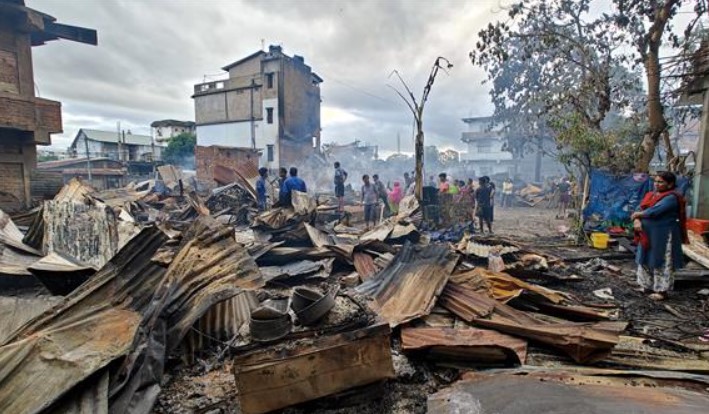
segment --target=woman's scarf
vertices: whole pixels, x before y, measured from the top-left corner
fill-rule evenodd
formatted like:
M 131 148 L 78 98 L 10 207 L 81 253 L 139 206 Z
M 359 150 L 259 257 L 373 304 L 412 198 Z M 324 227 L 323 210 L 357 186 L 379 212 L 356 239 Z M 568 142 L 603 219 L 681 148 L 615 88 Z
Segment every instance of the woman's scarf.
M 397 205 L 398 205 L 403 198 L 403 193 L 399 182 L 397 180 L 395 183 L 394 181 L 394 186 L 391 192 L 389 192 L 389 199 L 392 204 Z
M 643 198 L 640 204 L 641 211 L 643 211 L 654 206 L 663 199 L 669 195 L 673 195 L 677 197 L 679 218 L 682 241 L 683 244 L 688 244 L 689 242 L 686 223 L 686 202 L 683 196 L 678 192 L 673 189 L 663 192 L 648 192 Z M 648 250 L 650 247 L 650 240 L 646 232 L 641 229 L 634 232 L 634 242 L 638 245 L 642 246 L 644 250 Z

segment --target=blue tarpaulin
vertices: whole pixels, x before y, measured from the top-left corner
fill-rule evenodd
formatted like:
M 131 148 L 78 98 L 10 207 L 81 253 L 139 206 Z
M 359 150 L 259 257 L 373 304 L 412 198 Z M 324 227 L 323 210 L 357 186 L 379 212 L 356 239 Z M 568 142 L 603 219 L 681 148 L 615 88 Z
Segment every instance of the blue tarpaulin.
M 622 225 L 630 222 L 630 214 L 636 210 L 645 193 L 652 190 L 653 182 L 648 174 L 633 174 L 615 175 L 599 170 L 592 170 L 590 178 L 589 201 L 583 213 L 585 222 L 593 216 L 595 227 L 599 225 L 606 227 L 610 225 Z M 685 177 L 677 177 L 677 187 L 683 195 L 689 186 L 689 180 Z

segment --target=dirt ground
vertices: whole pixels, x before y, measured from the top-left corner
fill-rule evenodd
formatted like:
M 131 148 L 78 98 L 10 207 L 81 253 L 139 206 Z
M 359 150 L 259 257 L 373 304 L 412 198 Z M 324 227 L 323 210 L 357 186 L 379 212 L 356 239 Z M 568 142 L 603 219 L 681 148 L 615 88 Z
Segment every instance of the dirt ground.
M 502 209 L 496 206 L 494 227 L 495 235 L 537 246 L 542 250 L 547 246 L 553 246 L 552 251 L 584 260 L 571 260 L 558 269 L 558 274 L 579 276 L 575 278 L 564 279 L 539 276 L 528 281 L 573 294 L 586 303 L 616 305 L 618 310 L 618 319 L 630 322 L 626 334 L 646 338 L 649 346 L 662 350 L 686 352 L 685 343 L 696 342 L 697 335 L 709 327 L 709 300 L 697 293 L 704 286 L 678 282 L 675 290 L 665 302 L 653 302 L 636 289 L 633 258 L 629 253 L 619 260 L 612 250 L 602 251 L 583 246 L 572 248 L 570 238 L 565 235 L 572 226 L 571 220 L 555 219 L 556 211 L 540 208 L 520 208 Z M 456 369 L 439 367 L 427 360 L 408 357 L 398 352 L 399 346 L 393 338 L 394 363 L 397 379 L 372 385 L 283 410 L 284 414 L 318 413 L 323 414 L 425 413 L 427 397 L 456 380 L 460 372 Z M 154 413 L 238 413 L 231 369 L 227 362 L 217 362 L 214 357 L 220 350 L 216 349 L 205 354 L 203 361 L 188 367 L 176 364 L 169 370 Z M 542 347 L 530 346 L 529 364 L 544 363 L 549 350 Z M 594 291 L 610 288 L 611 297 L 603 299 L 595 295 Z M 593 258 L 606 255 L 610 259 L 602 261 Z M 607 265 L 617 266 L 618 271 L 608 270 Z

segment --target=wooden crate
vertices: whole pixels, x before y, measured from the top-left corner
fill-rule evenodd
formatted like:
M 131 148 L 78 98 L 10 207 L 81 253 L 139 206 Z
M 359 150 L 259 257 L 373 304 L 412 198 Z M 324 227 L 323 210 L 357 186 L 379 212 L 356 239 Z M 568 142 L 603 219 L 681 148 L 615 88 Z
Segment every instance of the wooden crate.
M 234 362 L 234 371 L 241 412 L 245 414 L 256 414 L 268 412 L 343 391 L 351 388 L 394 377 L 394 373 L 390 348 L 390 328 L 386 323 L 354 331 L 315 339 L 290 346 L 274 346 L 237 357 Z

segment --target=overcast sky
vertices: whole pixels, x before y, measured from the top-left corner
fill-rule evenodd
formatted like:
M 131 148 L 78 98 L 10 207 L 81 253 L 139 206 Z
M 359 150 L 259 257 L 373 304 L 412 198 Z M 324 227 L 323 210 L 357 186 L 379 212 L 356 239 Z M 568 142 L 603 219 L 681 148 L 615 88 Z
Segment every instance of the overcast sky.
M 477 32 L 489 22 L 503 17 L 497 0 L 444 1 L 402 0 L 357 1 L 171 0 L 26 0 L 27 6 L 56 17 L 59 22 L 98 30 L 98 47 L 62 40 L 33 48 L 35 79 L 39 96 L 63 102 L 64 134 L 53 135 L 53 148 L 65 149 L 81 127 L 115 131 L 117 122 L 136 133 L 149 133 L 149 123 L 159 119 L 194 120 L 193 85 L 221 72 L 221 67 L 261 49 L 261 45 L 280 44 L 287 55 L 299 54 L 325 80 L 321 87 L 322 142 L 350 142 L 356 139 L 378 145 L 385 152 L 396 151 L 396 134 L 401 133 L 402 151 L 413 151 L 411 114 L 387 84 L 398 86 L 396 79 L 388 77 L 397 68 L 419 98 L 432 64 L 439 55 L 447 58 L 455 65 L 448 75 L 441 73 L 437 79 L 426 107 L 424 125 L 428 144 L 464 149 L 459 137 L 464 128 L 463 117 L 489 115 L 492 111 L 486 86 L 479 84 L 486 74 L 469 63 L 468 54 L 477 40 Z

